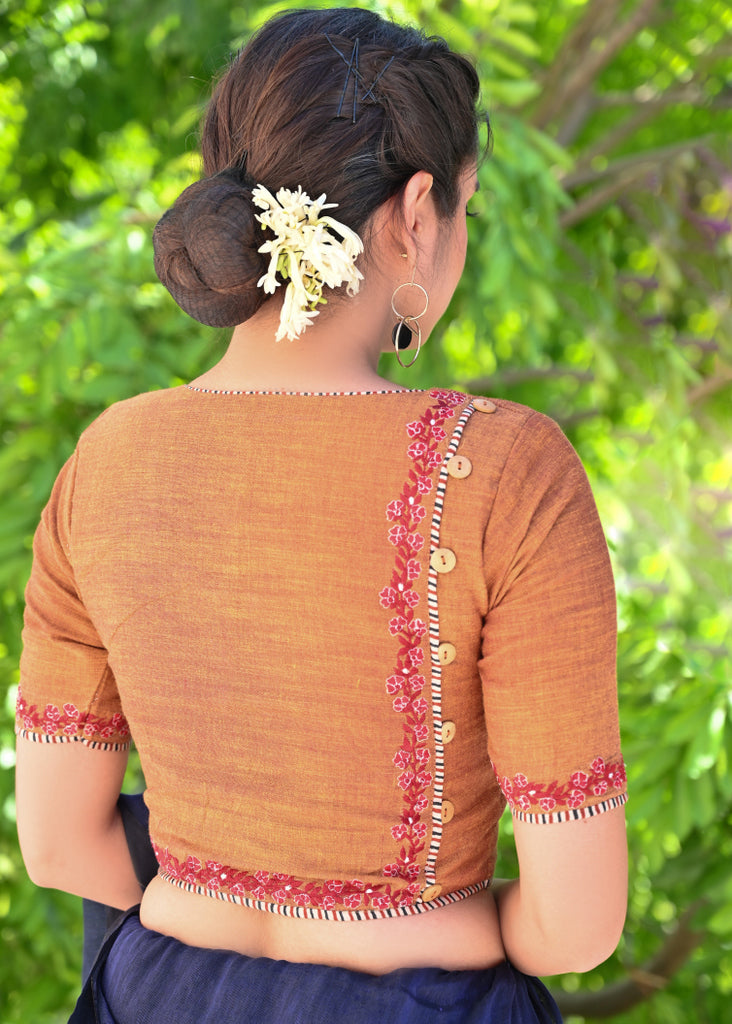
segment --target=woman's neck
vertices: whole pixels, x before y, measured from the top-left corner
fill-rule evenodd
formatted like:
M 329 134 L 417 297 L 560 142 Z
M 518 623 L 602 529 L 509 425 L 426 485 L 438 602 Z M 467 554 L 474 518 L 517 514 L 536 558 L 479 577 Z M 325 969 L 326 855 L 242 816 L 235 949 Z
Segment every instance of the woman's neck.
M 220 390 L 352 391 L 388 389 L 401 389 L 378 374 L 379 358 L 385 347 L 383 339 L 389 337 L 390 325 L 386 316 L 376 317 L 359 296 L 318 317 L 298 339 L 275 341 L 279 318 L 279 304 L 270 299 L 249 321 L 236 327 L 227 351 L 219 362 L 191 383 L 197 386 Z

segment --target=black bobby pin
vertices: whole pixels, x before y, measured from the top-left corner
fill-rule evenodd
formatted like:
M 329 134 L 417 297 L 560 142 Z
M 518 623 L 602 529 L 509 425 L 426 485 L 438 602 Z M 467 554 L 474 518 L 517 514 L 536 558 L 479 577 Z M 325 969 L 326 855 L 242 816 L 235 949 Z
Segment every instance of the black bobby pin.
M 346 65 L 347 70 L 344 84 L 337 111 L 336 117 L 340 117 L 345 100 L 351 74 L 354 74 L 354 86 L 352 116 L 352 123 L 356 124 L 357 97 L 358 85 L 361 76 L 358 67 L 359 47 L 360 41 L 358 37 L 355 40 L 352 53 L 349 61 L 340 50 L 334 44 L 327 33 L 325 33 L 326 38 L 333 49 Z
M 396 55 L 393 55 L 387 62 L 375 78 L 371 85 L 361 98 L 362 102 L 369 98 L 372 94 L 374 88 L 394 60 Z
M 358 68 L 359 46 L 359 38 L 357 37 L 355 41 L 353 54 L 351 59 L 353 67 L 354 79 L 352 114 L 352 124 L 356 123 L 357 102 L 358 82 L 360 77 Z
M 350 60 L 336 47 L 328 34 L 324 33 L 327 40 L 332 48 L 346 66 L 346 76 L 336 115 L 340 118 L 346 97 L 351 74 L 354 76 L 354 83 L 352 107 L 352 124 L 356 123 L 358 95 L 358 87 L 360 83 L 365 89 L 365 85 L 358 67 L 360 41 L 358 36 L 355 40 Z M 373 91 L 380 79 L 395 59 L 396 55 L 392 55 L 361 97 L 361 102 L 373 97 Z

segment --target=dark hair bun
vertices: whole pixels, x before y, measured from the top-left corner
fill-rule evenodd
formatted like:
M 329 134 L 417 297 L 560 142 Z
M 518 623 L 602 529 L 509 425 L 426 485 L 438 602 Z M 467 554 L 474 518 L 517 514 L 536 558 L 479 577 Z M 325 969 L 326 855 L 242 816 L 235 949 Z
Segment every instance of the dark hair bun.
M 234 172 L 224 171 L 195 183 L 186 189 L 156 225 L 153 236 L 155 269 L 159 278 L 182 309 L 198 321 L 209 326 L 224 327 L 237 325 L 252 316 L 268 296 L 256 284 L 267 268 L 267 258 L 256 250 L 263 241 L 261 225 L 254 220 L 255 210 L 251 201 L 252 189 Z

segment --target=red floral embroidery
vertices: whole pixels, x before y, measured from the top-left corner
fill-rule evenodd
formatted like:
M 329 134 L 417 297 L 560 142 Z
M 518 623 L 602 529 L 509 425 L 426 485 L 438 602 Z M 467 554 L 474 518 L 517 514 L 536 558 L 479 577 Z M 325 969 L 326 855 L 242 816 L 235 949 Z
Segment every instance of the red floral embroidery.
M 420 648 L 412 648 L 407 652 L 407 656 L 413 667 L 419 667 L 424 661 L 424 651 Z
M 399 693 L 402 686 L 402 679 L 397 676 L 390 676 L 386 682 L 386 692 L 392 695 Z
M 107 718 L 102 718 L 90 712 L 81 712 L 73 703 L 65 703 L 61 708 L 49 703 L 41 713 L 36 705 L 28 705 L 19 690 L 16 706 L 16 727 L 18 731 L 41 732 L 51 738 L 87 739 L 98 738 L 105 742 L 126 745 L 130 743 L 130 730 L 124 715 L 118 712 Z
M 412 903 L 420 887 L 408 890 L 406 902 L 402 886 L 395 890 L 393 885 L 387 882 L 368 885 L 361 879 L 340 880 L 330 879 L 323 882 L 306 882 L 291 875 L 258 870 L 252 873 L 232 868 L 213 861 L 202 862 L 191 855 L 181 862 L 168 851 L 153 843 L 156 856 L 166 878 L 184 885 L 201 887 L 222 898 L 230 895 L 243 900 L 249 899 L 282 905 L 287 903 L 297 907 L 328 911 L 346 910 L 351 911 L 396 909 Z M 401 877 L 397 872 L 393 877 Z
M 391 528 L 388 535 L 391 543 L 395 546 L 399 546 L 405 539 L 407 535 L 406 528 L 401 524 Z
M 411 882 L 400 898 L 401 905 L 411 905 L 420 887 L 415 880 L 419 877 L 418 855 L 424 850 L 428 829 L 418 818 L 430 807 L 426 792 L 433 783 L 433 774 L 425 768 L 430 760 L 428 714 L 431 706 L 422 695 L 427 685 L 426 678 L 413 671 L 426 660 L 422 642 L 427 632 L 427 623 L 414 615 L 421 598 L 413 586 L 423 569 L 415 555 L 425 546 L 425 538 L 417 527 L 428 516 L 423 497 L 433 491 L 435 474 L 444 459 L 437 446 L 448 437 L 442 424 L 455 415 L 454 408 L 467 398 L 462 393 L 434 389 L 429 396 L 437 402 L 405 427 L 410 441 L 405 452 L 411 463 L 402 492 L 386 506 L 386 518 L 391 525 L 387 531 L 387 539 L 397 550 L 391 578 L 379 595 L 380 604 L 396 613 L 388 620 L 389 633 L 398 640 L 397 660 L 393 672 L 386 680 L 386 692 L 393 698 L 392 707 L 403 719 L 402 743 L 393 760 L 397 772 L 396 783 L 403 793 L 401 821 L 391 829 L 392 838 L 400 844 L 397 858 L 383 867 L 383 876 Z
M 406 791 L 409 789 L 415 778 L 415 772 L 407 770 L 400 775 L 397 780 L 399 787 Z
M 429 450 L 427 444 L 423 441 L 418 441 L 409 446 L 407 450 L 408 456 L 414 461 L 423 460 L 428 454 Z
M 523 773 L 515 773 L 511 779 L 505 776 L 498 781 L 511 809 L 525 814 L 557 813 L 566 808 L 573 810 L 583 807 L 591 796 L 603 796 L 610 792 L 623 794 L 626 784 L 625 766 L 621 760 L 607 764 L 603 758 L 597 757 L 592 762 L 588 770 L 576 770 L 565 783 L 556 780 L 549 783 L 530 782 Z
M 396 616 L 389 621 L 389 631 L 394 636 L 398 635 L 404 631 L 407 625 L 407 619 L 402 616 Z

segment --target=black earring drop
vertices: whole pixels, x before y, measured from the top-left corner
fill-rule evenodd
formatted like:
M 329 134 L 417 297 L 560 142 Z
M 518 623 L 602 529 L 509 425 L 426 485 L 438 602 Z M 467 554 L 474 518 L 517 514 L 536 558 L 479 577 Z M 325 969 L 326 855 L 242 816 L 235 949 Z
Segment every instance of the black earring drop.
M 407 368 L 414 364 L 420 353 L 422 342 L 422 330 L 419 319 L 426 313 L 429 301 L 427 293 L 423 286 L 418 284 L 414 280 L 414 270 L 411 281 L 402 283 L 395 288 L 392 295 L 391 306 L 397 321 L 392 330 L 392 342 L 397 360 L 402 367 Z M 396 307 L 397 296 L 404 288 L 415 288 L 421 292 L 424 299 L 424 305 L 422 311 L 417 314 L 400 313 Z M 406 363 L 402 361 L 400 353 L 410 347 L 416 334 L 417 344 L 410 361 Z M 406 253 L 401 253 L 404 259 L 408 258 Z
M 413 340 L 414 335 L 405 321 L 401 320 L 394 325 L 392 332 L 392 339 L 394 348 L 398 351 L 402 351 L 409 348 Z

